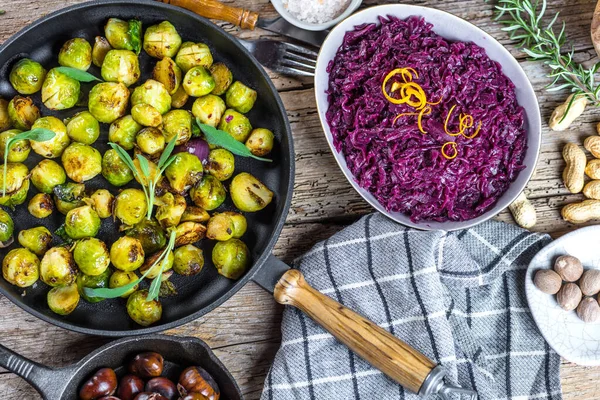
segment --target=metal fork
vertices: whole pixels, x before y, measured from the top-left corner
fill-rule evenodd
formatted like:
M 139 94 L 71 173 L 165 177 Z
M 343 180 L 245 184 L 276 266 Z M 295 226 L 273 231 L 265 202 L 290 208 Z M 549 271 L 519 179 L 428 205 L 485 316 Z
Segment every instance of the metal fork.
M 295 76 L 315 76 L 316 61 L 318 54 L 314 51 L 304 47 L 280 41 L 264 39 L 253 41 L 240 40 L 241 44 L 253 54 L 262 65 L 280 74 Z

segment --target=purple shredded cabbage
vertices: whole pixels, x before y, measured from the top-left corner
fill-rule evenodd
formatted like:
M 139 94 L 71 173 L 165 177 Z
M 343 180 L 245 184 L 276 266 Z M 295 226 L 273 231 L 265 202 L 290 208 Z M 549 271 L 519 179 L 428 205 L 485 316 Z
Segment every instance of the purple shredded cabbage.
M 380 17 L 380 24 L 364 24 L 347 33 L 335 57 L 328 66 L 329 79 L 327 120 L 332 132 L 335 148 L 344 155 L 349 169 L 361 187 L 366 188 L 389 212 L 401 212 L 409 216 L 413 222 L 426 221 L 464 221 L 480 216 L 492 207 L 521 171 L 527 147 L 524 125 L 524 111 L 517 102 L 514 85 L 502 72 L 500 64 L 490 59 L 484 49 L 472 43 L 449 41 L 431 31 L 433 26 L 420 17 L 411 17 L 405 20 Z M 413 67 L 420 77 L 413 79 L 425 90 L 429 102 L 436 102 L 442 97 L 441 104 L 431 106 L 432 113 L 423 117 L 424 135 L 419 131 L 416 116 L 400 117 L 392 127 L 395 115 L 416 110 L 406 104 L 394 105 L 383 96 L 381 86 L 386 75 L 395 68 Z M 473 140 L 460 136 L 454 137 L 445 133 L 444 122 L 452 105 L 456 105 L 448 128 L 453 132 L 458 131 L 458 114 L 465 113 L 472 114 L 476 126 L 480 120 L 483 128 Z M 450 161 L 441 155 L 441 146 L 448 141 L 456 141 L 459 155 Z

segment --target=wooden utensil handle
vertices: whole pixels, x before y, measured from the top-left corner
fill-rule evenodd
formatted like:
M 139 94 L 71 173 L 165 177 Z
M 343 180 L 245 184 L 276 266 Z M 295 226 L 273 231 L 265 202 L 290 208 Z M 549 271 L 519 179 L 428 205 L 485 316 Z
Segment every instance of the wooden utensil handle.
M 339 303 L 317 291 L 308 284 L 300 272 L 292 269 L 286 272 L 275 286 L 274 295 L 277 302 L 287 305 L 291 305 L 300 309 L 339 340 L 372 365 L 409 390 L 418 393 L 425 379 L 436 365 L 424 355 L 367 319 L 345 307 Z
M 231 23 L 244 29 L 248 29 L 252 30 L 255 28 L 259 15 L 246 9 L 232 7 L 215 0 L 158 0 L 164 3 L 184 8 L 194 12 L 206 18 L 222 20 Z

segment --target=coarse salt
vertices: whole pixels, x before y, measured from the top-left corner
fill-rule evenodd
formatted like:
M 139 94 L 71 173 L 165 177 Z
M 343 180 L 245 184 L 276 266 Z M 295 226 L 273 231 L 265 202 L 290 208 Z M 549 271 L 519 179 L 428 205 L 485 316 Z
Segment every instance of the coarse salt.
M 344 12 L 348 7 L 351 0 L 282 0 L 284 6 L 291 15 L 300 20 L 307 23 L 320 24 L 328 22 L 334 19 Z

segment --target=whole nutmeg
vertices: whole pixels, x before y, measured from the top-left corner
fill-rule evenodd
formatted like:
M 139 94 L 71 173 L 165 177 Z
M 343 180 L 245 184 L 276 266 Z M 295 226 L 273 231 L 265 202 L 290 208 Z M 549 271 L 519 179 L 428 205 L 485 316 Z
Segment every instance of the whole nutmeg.
M 208 400 L 219 400 L 220 396 L 220 390 L 213 378 L 206 370 L 198 366 L 193 366 L 185 369 L 181 374 L 179 378 L 178 387 L 180 393 L 182 397 L 192 392 L 203 394 Z
M 582 300 L 577 308 L 577 314 L 581 320 L 587 323 L 590 322 L 596 322 L 600 317 L 600 306 L 597 301 L 597 300 L 591 297 L 587 297 Z
M 79 398 L 82 400 L 93 400 L 98 399 L 104 396 L 110 396 L 115 393 L 117 386 L 117 378 L 115 372 L 109 368 L 102 368 L 96 372 L 93 376 L 84 383 L 79 393 Z
M 579 282 L 579 286 L 583 294 L 587 296 L 592 296 L 598 294 L 600 291 L 600 270 L 586 270 L 583 274 Z
M 557 301 L 560 306 L 566 311 L 571 311 L 576 309 L 580 302 L 582 298 L 582 293 L 580 289 L 576 284 L 572 283 L 566 283 L 560 290 L 557 295 Z
M 126 375 L 120 380 L 117 392 L 117 396 L 122 400 L 133 400 L 136 395 L 144 391 L 144 381 L 140 377 L 133 375 Z
M 558 273 L 552 270 L 547 269 L 543 269 L 537 271 L 534 277 L 533 281 L 536 287 L 543 292 L 549 294 L 556 294 L 560 289 L 562 285 L 562 279 Z
M 568 255 L 564 255 L 557 258 L 554 265 L 554 269 L 561 277 L 564 281 L 571 282 L 575 282 L 580 278 L 583 273 L 583 268 L 582 264 L 578 258 Z
M 134 375 L 144 378 L 151 378 L 160 376 L 162 374 L 164 362 L 162 355 L 154 352 L 147 352 L 136 355 L 129 365 L 129 372 Z
M 157 393 L 163 396 L 169 400 L 175 400 L 178 396 L 177 386 L 172 381 L 167 378 L 163 377 L 156 377 L 148 381 L 145 386 L 145 392 Z

